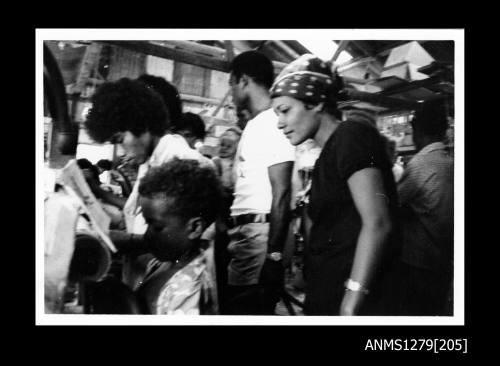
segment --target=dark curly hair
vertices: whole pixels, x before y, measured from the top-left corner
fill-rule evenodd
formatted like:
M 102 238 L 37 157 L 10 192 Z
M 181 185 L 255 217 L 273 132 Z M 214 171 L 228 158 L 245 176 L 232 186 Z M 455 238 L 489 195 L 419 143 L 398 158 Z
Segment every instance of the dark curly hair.
M 140 180 L 139 191 L 140 195 L 151 198 L 159 194 L 174 199 L 176 209 L 175 213 L 186 219 L 199 216 L 205 221 L 206 226 L 210 225 L 215 219 L 219 211 L 222 198 L 222 189 L 218 178 L 214 170 L 207 166 L 201 166 L 197 160 L 175 158 L 160 166 L 150 169 L 146 175 Z
M 187 112 L 182 114 L 181 118 L 180 123 L 173 126 L 172 129 L 173 132 L 176 132 L 184 130 L 190 131 L 195 138 L 202 140 L 204 140 L 206 135 L 206 127 L 205 123 L 202 118 L 198 115 L 190 112 Z
M 82 158 L 77 160 L 77 165 L 78 165 L 80 169 L 87 169 L 91 171 L 93 175 L 95 180 L 100 183 L 99 176 L 99 172 L 98 168 L 87 159 L 86 158 Z
M 137 137 L 148 131 L 155 136 L 162 136 L 169 127 L 169 115 L 161 97 L 142 83 L 128 78 L 123 78 L 116 81 L 102 84 L 91 98 L 92 106 L 85 122 L 85 126 L 90 137 L 97 142 L 102 143 L 108 141 L 112 141 L 112 137 L 119 132 L 129 131 Z
M 170 116 L 171 123 L 174 127 L 178 123 L 181 117 L 182 111 L 182 101 L 178 89 L 164 78 L 152 75 L 146 74 L 142 74 L 137 80 L 143 83 L 147 86 L 152 89 L 156 92 L 161 96 Z

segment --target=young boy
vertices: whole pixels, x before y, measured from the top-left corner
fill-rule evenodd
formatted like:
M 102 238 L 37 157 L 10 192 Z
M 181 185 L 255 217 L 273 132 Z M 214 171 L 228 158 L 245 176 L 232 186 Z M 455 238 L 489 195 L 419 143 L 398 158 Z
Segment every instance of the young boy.
M 148 272 L 136 291 L 143 313 L 158 314 L 217 314 L 217 298 L 212 258 L 205 250 L 207 246 L 201 237 L 206 228 L 215 221 L 221 199 L 221 189 L 219 181 L 213 169 L 202 166 L 195 160 L 182 160 L 175 158 L 169 162 L 149 171 L 141 181 L 139 188 L 139 202 L 148 227 L 144 237 L 148 249 L 155 257 L 148 265 Z

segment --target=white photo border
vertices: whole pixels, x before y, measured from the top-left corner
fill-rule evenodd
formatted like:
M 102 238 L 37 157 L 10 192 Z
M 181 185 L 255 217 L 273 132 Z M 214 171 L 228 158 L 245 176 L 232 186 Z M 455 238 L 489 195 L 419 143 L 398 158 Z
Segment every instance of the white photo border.
M 36 268 L 35 288 L 36 324 L 41 325 L 354 325 L 395 325 L 399 326 L 414 325 L 465 325 L 464 230 L 464 87 L 464 56 L 465 46 L 464 29 L 36 29 L 36 63 L 36 106 L 35 110 L 36 150 Z M 454 41 L 455 103 L 455 214 L 454 220 L 455 246 L 454 266 L 455 270 L 454 295 L 454 315 L 450 317 L 395 317 L 389 316 L 377 317 L 303 316 L 184 316 L 113 315 L 44 314 L 44 260 L 43 171 L 43 41 L 50 40 L 68 41 L 73 40 L 152 40 L 225 39 L 229 35 L 232 40 L 258 40 L 267 39 L 282 40 L 311 38 L 315 39 L 344 40 L 433 40 Z

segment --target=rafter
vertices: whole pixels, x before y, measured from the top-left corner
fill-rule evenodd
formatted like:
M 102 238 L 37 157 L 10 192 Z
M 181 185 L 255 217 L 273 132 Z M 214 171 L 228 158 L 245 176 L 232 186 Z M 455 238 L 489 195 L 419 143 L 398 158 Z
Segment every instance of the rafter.
M 298 53 L 285 43 L 282 41 L 276 40 L 271 41 L 276 45 L 293 60 L 299 57 L 301 55 Z
M 169 48 L 164 45 L 152 42 L 136 41 L 102 41 L 102 42 L 116 46 L 122 47 L 133 51 L 162 58 L 170 59 L 176 61 L 220 71 L 227 72 L 229 64 L 225 60 L 202 54 L 195 54 L 186 50 Z
M 400 108 L 412 110 L 419 104 L 413 101 L 395 98 L 386 96 L 379 93 L 372 93 L 360 91 L 352 89 L 345 89 L 346 94 L 348 95 L 349 99 L 362 101 L 370 103 L 374 105 L 381 106 L 394 109 L 395 108 Z
M 340 56 L 341 52 L 345 50 L 350 41 L 346 40 L 342 40 L 338 45 L 338 46 L 331 60 L 333 62 L 335 62 L 339 56 Z
M 99 61 L 99 58 L 102 47 L 102 45 L 97 43 L 92 43 L 86 47 L 84 56 L 81 63 L 76 81 L 71 91 L 73 95 L 74 94 L 81 94 L 87 83 L 90 78 L 91 72 L 95 69 Z
M 234 47 L 232 42 L 228 40 L 226 40 L 225 39 L 224 44 L 226 51 L 226 59 L 231 62 L 234 58 L 235 54 L 234 51 Z

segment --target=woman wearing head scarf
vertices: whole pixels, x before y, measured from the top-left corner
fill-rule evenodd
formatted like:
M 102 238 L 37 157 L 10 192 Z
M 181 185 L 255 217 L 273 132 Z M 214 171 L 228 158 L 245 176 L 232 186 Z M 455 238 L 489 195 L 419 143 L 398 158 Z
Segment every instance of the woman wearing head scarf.
M 331 64 L 306 53 L 290 64 L 280 74 L 271 88 L 273 107 L 279 118 L 279 127 L 294 146 L 312 137 L 323 149 L 313 170 L 308 212 L 312 225 L 305 250 L 304 259 L 306 284 L 305 313 L 309 315 L 381 315 L 388 309 L 384 305 L 383 282 L 388 266 L 388 258 L 392 248 L 388 245 L 393 229 L 392 213 L 397 203 L 396 190 L 384 142 L 373 121 L 365 114 L 355 114 L 344 122 L 337 107 L 338 93 L 343 88 L 342 79 L 331 69 Z

